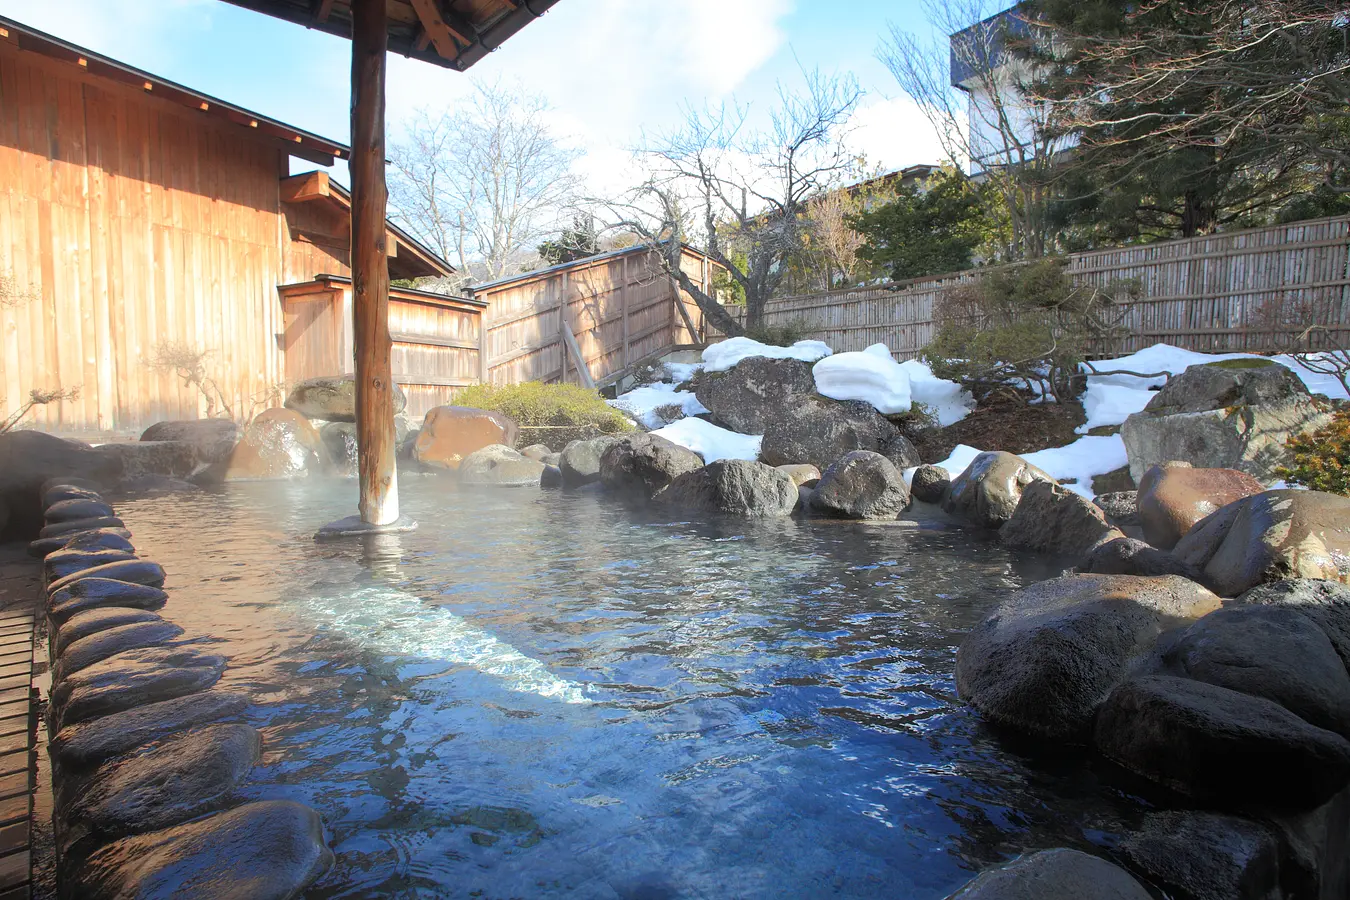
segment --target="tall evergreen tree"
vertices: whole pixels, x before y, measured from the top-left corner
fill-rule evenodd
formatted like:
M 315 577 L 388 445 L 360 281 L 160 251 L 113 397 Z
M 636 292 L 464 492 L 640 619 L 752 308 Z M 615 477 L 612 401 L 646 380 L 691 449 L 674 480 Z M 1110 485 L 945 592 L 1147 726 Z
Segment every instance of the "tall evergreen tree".
M 1060 216 L 1083 226 L 1089 238 L 1187 236 L 1262 221 L 1321 181 L 1335 190 L 1349 187 L 1350 149 L 1343 140 L 1350 90 L 1346 5 L 1314 0 L 1028 0 L 1018 13 L 1051 26 L 1056 39 L 1016 48 L 1037 65 L 1036 98 L 1049 105 L 1051 128 L 1077 137 L 1078 149 L 1058 186 Z

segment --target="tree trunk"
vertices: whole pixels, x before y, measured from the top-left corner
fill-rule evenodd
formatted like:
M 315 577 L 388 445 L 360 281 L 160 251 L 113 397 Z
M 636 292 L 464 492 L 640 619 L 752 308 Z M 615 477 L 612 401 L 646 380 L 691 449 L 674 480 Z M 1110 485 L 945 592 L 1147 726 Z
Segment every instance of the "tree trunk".
M 361 520 L 370 525 L 390 525 L 399 518 L 395 455 L 390 335 L 388 325 L 389 276 L 386 252 L 385 105 L 385 78 L 387 39 L 386 0 L 352 0 L 351 136 L 352 148 L 349 170 L 352 184 L 352 264 L 356 397 L 356 420 Z
M 696 304 L 703 313 L 706 321 L 727 336 L 737 336 L 744 333 L 744 328 L 727 311 L 724 307 L 706 293 L 678 266 L 672 266 L 663 254 L 662 260 L 669 273 L 675 278 L 679 286 L 694 299 Z

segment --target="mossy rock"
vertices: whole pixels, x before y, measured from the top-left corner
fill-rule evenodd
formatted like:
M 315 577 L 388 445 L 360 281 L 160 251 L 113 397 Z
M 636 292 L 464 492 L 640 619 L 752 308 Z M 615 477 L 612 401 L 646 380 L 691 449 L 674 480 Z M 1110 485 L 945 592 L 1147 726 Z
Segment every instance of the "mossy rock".
M 1270 359 L 1258 358 L 1238 358 L 1202 364 L 1211 367 L 1236 370 L 1262 368 L 1279 364 Z

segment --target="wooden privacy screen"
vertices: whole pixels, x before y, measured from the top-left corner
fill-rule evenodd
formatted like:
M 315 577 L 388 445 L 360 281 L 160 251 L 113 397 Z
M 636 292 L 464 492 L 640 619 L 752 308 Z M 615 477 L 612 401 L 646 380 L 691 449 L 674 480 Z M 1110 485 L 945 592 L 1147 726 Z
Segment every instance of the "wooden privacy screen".
M 474 288 L 474 298 L 487 301 L 485 379 L 501 385 L 535 380 L 586 383 L 575 358 L 567 352 L 562 323 L 569 325 L 589 379 L 601 384 L 636 362 L 679 346 L 699 343 L 707 338 L 702 312 L 665 272 L 653 250 L 632 248 Z M 686 249 L 681 268 L 707 292 L 714 272 L 706 257 Z
M 1119 339 L 1110 346 L 1095 347 L 1095 356 L 1125 355 L 1162 341 L 1201 352 L 1270 352 L 1285 349 L 1289 340 L 1313 323 L 1329 326 L 1343 342 L 1350 341 L 1350 217 L 1338 217 L 1194 238 L 1070 255 L 1068 269 L 1077 282 L 1105 287 L 1115 282 L 1135 282 L 1139 289 L 1138 299 L 1121 301 Z M 783 298 L 767 304 L 766 325 L 801 324 L 805 336 L 825 341 L 838 351 L 858 350 L 883 341 L 899 359 L 913 358 L 933 338 L 933 302 L 944 292 L 979 276 L 978 269 L 940 277 Z
M 452 402 L 455 390 L 478 381 L 481 332 L 481 309 L 469 300 L 395 288 L 390 291 L 389 325 L 392 339 L 391 363 L 394 379 L 408 395 L 407 417 L 419 422 L 430 408 Z M 330 278 L 302 284 L 283 286 L 285 382 L 289 387 L 307 378 L 350 373 L 353 367 L 352 321 L 351 316 L 352 291 L 349 279 Z

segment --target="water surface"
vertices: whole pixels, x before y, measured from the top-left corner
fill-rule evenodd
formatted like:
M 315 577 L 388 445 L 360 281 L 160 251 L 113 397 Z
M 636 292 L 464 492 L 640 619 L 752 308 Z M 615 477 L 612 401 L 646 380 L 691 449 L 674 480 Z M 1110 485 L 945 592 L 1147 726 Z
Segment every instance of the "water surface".
M 402 507 L 422 525 L 411 534 L 324 545 L 312 541 L 318 525 L 352 512 L 353 483 L 237 485 L 215 492 L 128 500 L 119 505 L 140 550 L 166 566 L 171 600 L 165 614 L 232 660 L 223 683 L 255 697 L 248 718 L 264 732 L 264 759 L 243 791 L 248 798 L 292 798 L 316 807 L 328 826 L 338 865 L 308 897 L 941 898 L 977 870 L 1029 848 L 1104 842 L 1139 806 L 1080 763 L 1026 759 L 1001 744 L 956 698 L 952 672 L 960 637 L 1013 588 L 1059 572 L 1044 561 L 1009 553 L 981 536 L 932 522 L 707 521 L 625 510 L 592 495 L 462 489 L 447 479 L 406 480 Z

